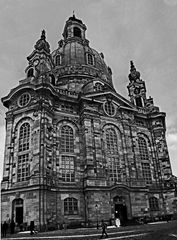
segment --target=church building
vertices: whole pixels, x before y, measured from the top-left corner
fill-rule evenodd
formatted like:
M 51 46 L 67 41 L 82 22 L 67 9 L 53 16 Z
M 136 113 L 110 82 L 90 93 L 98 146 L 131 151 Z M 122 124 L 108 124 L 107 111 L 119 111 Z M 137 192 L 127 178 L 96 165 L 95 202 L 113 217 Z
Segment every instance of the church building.
M 166 134 L 165 113 L 160 111 L 158 106 L 154 105 L 153 98 L 146 96 L 146 83 L 142 79 L 133 62 L 130 62 L 130 72 L 127 78 L 129 100 L 120 95 L 114 87 L 111 68 L 105 62 L 103 54 L 93 49 L 86 37 L 87 26 L 73 15 L 66 21 L 61 39 L 58 43 L 58 48 L 51 53 L 44 29 L 40 38 L 36 43 L 32 52 L 27 58 L 28 65 L 25 71 L 25 78 L 19 81 L 18 86 L 10 90 L 9 94 L 1 99 L 3 104 L 7 109 L 6 116 L 6 134 L 4 160 L 3 179 L 1 185 L 1 207 L 2 221 L 13 219 L 18 225 L 23 224 L 29 225 L 32 220 L 40 229 L 44 229 L 48 226 L 57 226 L 64 221 L 68 226 L 72 224 L 80 224 L 84 226 L 94 226 L 102 219 L 110 223 L 119 217 L 123 222 L 142 217 L 160 217 L 174 214 L 177 210 L 177 199 L 175 195 L 175 186 L 172 177 L 172 172 L 166 140 Z

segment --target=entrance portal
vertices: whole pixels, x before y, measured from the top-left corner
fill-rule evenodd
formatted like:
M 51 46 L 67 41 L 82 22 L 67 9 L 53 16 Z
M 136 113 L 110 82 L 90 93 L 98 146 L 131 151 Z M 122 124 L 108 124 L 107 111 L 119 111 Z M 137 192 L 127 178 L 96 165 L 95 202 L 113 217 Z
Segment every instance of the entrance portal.
M 127 209 L 125 204 L 115 204 L 115 218 L 119 218 L 121 222 L 121 223 L 125 223 L 125 222 L 127 219 Z
M 14 199 L 12 203 L 12 219 L 14 219 L 17 224 L 20 225 L 22 222 L 23 224 L 23 199 L 19 199 L 21 198 L 17 199 Z

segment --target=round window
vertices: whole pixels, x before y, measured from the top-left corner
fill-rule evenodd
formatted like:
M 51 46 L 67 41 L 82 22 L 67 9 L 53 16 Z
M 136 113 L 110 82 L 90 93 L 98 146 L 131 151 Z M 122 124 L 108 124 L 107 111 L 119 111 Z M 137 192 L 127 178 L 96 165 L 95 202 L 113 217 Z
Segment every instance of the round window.
M 107 115 L 112 116 L 116 115 L 115 114 L 115 108 L 112 102 L 106 102 L 104 105 L 104 109 Z
M 29 93 L 25 93 L 21 95 L 19 99 L 19 103 L 18 101 L 20 107 L 24 107 L 25 106 L 29 103 L 30 99 L 30 94 Z

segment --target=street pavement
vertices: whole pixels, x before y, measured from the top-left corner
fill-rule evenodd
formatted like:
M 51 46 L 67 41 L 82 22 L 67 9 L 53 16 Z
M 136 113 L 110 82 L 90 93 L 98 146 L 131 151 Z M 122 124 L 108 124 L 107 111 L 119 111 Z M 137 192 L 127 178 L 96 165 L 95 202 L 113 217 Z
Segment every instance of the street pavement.
M 148 224 L 132 226 L 128 226 L 116 228 L 107 228 L 108 238 L 106 239 L 113 240 L 121 239 L 139 240 L 177 240 L 177 220 L 169 222 L 159 222 L 152 224 Z M 11 235 L 9 234 L 3 239 L 10 240 L 78 240 L 82 239 L 87 240 L 96 240 L 100 239 L 101 233 L 101 229 L 85 228 L 80 229 L 75 229 L 59 230 L 47 232 L 40 232 L 31 236 L 29 231 L 16 234 Z

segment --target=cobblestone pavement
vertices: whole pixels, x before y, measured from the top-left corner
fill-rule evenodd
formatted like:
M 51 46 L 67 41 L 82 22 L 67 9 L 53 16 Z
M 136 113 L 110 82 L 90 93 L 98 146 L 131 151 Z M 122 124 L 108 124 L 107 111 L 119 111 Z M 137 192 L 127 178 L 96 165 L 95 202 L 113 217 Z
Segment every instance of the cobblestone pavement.
M 110 228 L 107 230 L 108 234 L 108 238 L 106 239 L 113 240 L 119 239 L 142 240 L 177 240 L 177 221 L 173 221 L 171 222 L 157 223 L 153 224 L 149 224 L 134 226 L 129 226 L 117 228 Z M 79 239 L 92 240 L 96 240 L 100 239 L 101 233 L 101 229 L 96 230 L 98 229 L 82 228 L 84 229 L 78 229 L 70 230 L 72 229 L 63 230 L 59 230 L 48 232 L 42 232 L 35 234 L 31 236 L 29 232 L 24 232 L 12 235 L 8 234 L 6 238 L 2 238 L 2 239 L 11 240 L 75 240 Z

